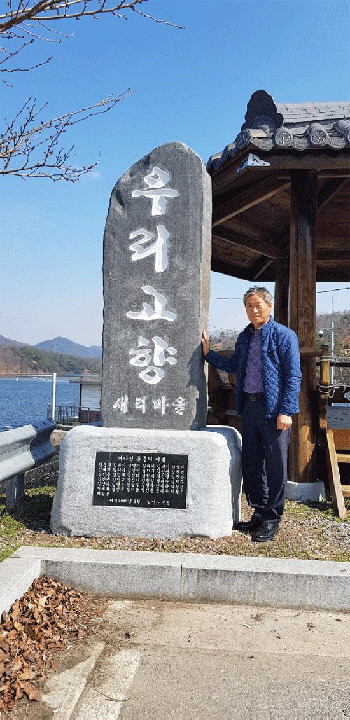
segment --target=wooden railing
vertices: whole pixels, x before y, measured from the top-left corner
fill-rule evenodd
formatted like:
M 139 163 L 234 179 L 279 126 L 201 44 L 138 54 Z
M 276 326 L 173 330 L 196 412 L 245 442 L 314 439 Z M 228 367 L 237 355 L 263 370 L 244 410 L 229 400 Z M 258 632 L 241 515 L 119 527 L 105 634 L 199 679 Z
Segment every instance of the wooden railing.
M 347 397 L 350 387 L 343 386 L 342 396 L 336 391 L 341 389 L 330 383 L 330 371 L 332 360 L 328 353 L 328 345 L 323 345 L 320 360 L 319 399 L 319 447 L 321 452 L 325 452 L 326 465 L 329 485 L 334 508 L 341 518 L 345 518 L 347 513 L 344 501 L 344 497 L 350 497 L 350 485 L 342 484 L 339 463 L 350 463 L 350 404 Z M 344 402 L 344 407 L 338 405 L 332 408 L 332 404 L 335 400 Z M 336 363 L 341 366 L 348 366 L 350 362 Z

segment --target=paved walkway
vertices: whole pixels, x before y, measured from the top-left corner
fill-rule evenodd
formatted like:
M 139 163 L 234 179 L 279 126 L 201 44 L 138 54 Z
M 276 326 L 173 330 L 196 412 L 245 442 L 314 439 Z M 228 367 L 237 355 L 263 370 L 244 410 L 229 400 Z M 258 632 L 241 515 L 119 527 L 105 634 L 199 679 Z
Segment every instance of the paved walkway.
M 99 631 L 83 645 L 72 646 L 65 656 L 63 664 L 45 685 L 42 703 L 35 707 L 31 704 L 31 720 L 38 718 L 61 720 L 258 720 L 333 720 L 350 718 L 350 615 L 342 613 L 260 608 L 249 606 L 238 606 L 176 603 L 147 600 L 110 600 Z

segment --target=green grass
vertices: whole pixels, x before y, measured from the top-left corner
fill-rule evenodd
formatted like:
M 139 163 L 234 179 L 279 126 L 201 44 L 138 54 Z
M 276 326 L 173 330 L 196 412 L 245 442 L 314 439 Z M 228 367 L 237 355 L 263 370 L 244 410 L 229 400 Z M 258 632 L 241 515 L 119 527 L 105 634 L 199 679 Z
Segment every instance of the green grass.
M 333 507 L 331 499 L 328 499 L 320 502 L 312 502 L 310 501 L 303 503 L 295 501 L 287 501 L 287 510 L 289 515 L 296 518 L 296 519 L 305 520 L 321 513 L 324 518 L 335 520 L 340 523 L 350 523 L 350 514 L 349 512 L 346 518 L 342 520 L 337 516 Z M 350 498 L 345 498 L 344 503 L 346 508 L 350 512 Z
M 0 553 L 0 562 L 1 562 L 11 556 L 20 547 L 20 543 L 17 543 L 13 544 L 9 543 Z
M 17 540 L 18 532 L 21 527 L 21 523 L 9 512 L 6 510 L 5 497 L 0 495 L 0 561 L 4 560 L 17 550 L 20 544 Z
M 55 488 L 51 486 L 35 488 L 26 490 L 22 505 L 18 510 L 8 510 L 6 507 L 6 499 L 5 495 L 0 495 L 0 562 L 7 558 L 17 550 L 21 543 L 21 536 L 27 529 L 48 531 L 48 527 L 50 515 L 52 500 Z

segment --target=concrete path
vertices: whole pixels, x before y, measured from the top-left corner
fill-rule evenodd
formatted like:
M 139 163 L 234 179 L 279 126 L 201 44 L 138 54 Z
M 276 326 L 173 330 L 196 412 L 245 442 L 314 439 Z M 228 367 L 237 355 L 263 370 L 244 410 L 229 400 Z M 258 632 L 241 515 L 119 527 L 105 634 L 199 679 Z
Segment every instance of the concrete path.
M 67 652 L 57 673 L 51 677 L 45 688 L 42 702 L 37 706 L 31 705 L 31 720 L 38 718 L 61 720 L 239 720 L 333 720 L 350 718 L 350 615 L 342 613 L 260 608 L 252 606 L 239 606 L 174 603 L 161 601 L 111 600 L 98 631 L 84 646 L 77 644 Z

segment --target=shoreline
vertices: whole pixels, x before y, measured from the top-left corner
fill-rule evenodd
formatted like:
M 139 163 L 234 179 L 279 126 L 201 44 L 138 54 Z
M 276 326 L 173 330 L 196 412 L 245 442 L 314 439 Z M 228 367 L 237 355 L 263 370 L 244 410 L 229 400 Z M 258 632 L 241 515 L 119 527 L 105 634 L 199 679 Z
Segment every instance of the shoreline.
M 37 378 L 47 378 L 52 379 L 52 373 L 23 373 L 20 372 L 16 373 L 0 373 L 0 379 L 5 378 L 5 379 L 26 378 L 36 379 Z M 64 374 L 60 375 L 56 373 L 57 379 L 60 378 L 71 379 L 69 378 L 75 379 L 80 377 L 80 374 L 75 374 L 77 375 L 71 374 L 66 375 Z

